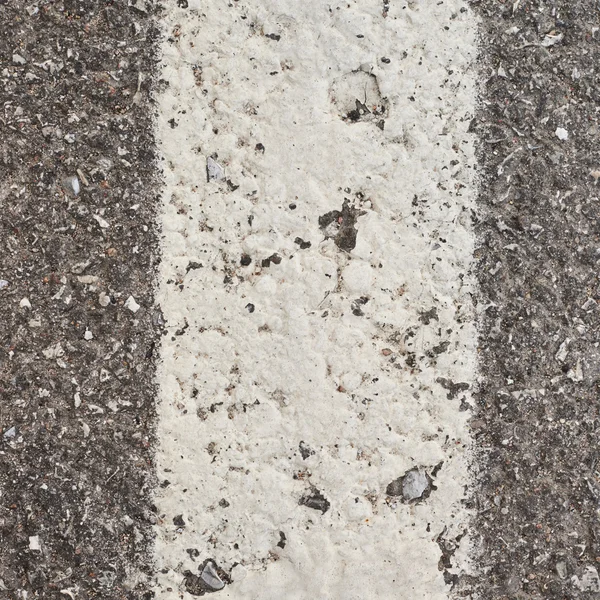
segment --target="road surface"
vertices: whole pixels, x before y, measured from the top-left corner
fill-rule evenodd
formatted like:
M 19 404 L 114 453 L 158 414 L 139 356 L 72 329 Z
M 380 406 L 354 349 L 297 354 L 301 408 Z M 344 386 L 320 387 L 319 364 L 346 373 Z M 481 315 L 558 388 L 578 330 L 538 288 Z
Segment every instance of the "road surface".
M 189 599 L 210 593 L 225 598 L 370 598 L 591 599 L 600 593 L 598 507 L 598 245 L 597 3 L 534 0 L 306 2 L 278 1 L 39 1 L 1 0 L 0 5 L 1 154 L 0 367 L 0 595 L 9 599 Z

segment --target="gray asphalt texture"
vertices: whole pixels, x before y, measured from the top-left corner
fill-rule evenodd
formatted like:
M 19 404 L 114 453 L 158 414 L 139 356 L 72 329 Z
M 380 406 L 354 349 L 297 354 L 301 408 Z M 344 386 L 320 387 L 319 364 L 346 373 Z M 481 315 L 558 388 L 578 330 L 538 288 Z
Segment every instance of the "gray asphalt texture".
M 485 0 L 471 4 L 481 18 L 481 104 L 471 129 L 478 133 L 481 183 L 476 229 L 479 238 L 476 256 L 480 293 L 476 301 L 480 318 L 480 362 L 482 379 L 472 428 L 483 466 L 474 499 L 478 515 L 475 529 L 482 544 L 482 574 L 475 583 L 485 599 L 553 599 L 599 598 L 599 591 L 585 590 L 585 569 L 600 567 L 598 393 L 600 388 L 599 311 L 600 208 L 599 189 L 591 173 L 600 167 L 598 111 L 600 95 L 600 31 L 600 4 L 591 0 L 523 0 L 519 3 Z M 458 587 L 467 598 L 473 583 L 464 580 Z M 556 137 L 557 127 L 568 131 L 567 141 Z
M 154 392 L 153 387 L 153 359 L 160 322 L 153 307 L 153 275 L 157 262 L 155 216 L 160 191 L 153 150 L 149 88 L 158 36 L 151 14 L 126 3 L 91 0 L 34 1 L 0 0 L 0 199 L 0 278 L 9 283 L 0 292 L 0 548 L 0 598 L 21 599 L 22 590 L 31 598 L 68 599 L 60 590 L 70 590 L 75 598 L 149 598 L 143 578 L 138 584 L 128 576 L 136 567 L 149 572 L 152 521 Z M 78 168 L 86 179 L 77 198 L 70 196 L 63 179 L 77 175 Z M 48 359 L 42 352 L 60 342 L 63 355 Z M 131 293 L 142 308 L 135 314 L 123 306 Z M 29 536 L 39 536 L 41 551 L 29 549 Z M 110 226 L 103 229 L 93 215 L 100 215 Z M 111 299 L 106 307 L 99 302 L 101 292 Z M 147 76 L 136 97 L 140 72 Z M 21 299 L 28 298 L 32 308 L 20 307 Z M 93 334 L 93 340 L 83 338 L 87 327 Z M 81 407 L 75 408 L 75 393 L 80 396 Z
M 159 10 L 150 1 L 58 0 L 0 0 L 0 281 L 0 364 L 0 599 L 53 598 L 99 599 L 150 599 L 152 527 L 156 517 L 152 501 L 155 410 L 154 361 L 164 323 L 153 301 L 153 278 L 158 261 L 156 221 L 161 179 L 152 136 L 152 85 L 159 85 L 156 64 Z M 481 17 L 481 103 L 470 128 L 478 135 L 481 184 L 475 227 L 479 238 L 476 259 L 479 293 L 481 380 L 471 426 L 481 462 L 473 467 L 479 481 L 470 498 L 478 516 L 472 536 L 480 543 L 480 575 L 454 580 L 455 597 L 508 600 L 597 598 L 591 569 L 600 566 L 598 411 L 600 372 L 598 336 L 600 234 L 598 126 L 600 15 L 597 1 L 473 0 L 470 7 Z M 446 540 L 440 546 L 442 571 L 451 566 L 454 549 Z M 80 178 L 81 193 L 74 197 L 67 177 Z M 141 308 L 134 314 L 124 305 L 131 294 Z M 29 550 L 30 536 L 39 536 L 41 550 Z M 558 126 L 569 132 L 567 141 L 556 136 Z

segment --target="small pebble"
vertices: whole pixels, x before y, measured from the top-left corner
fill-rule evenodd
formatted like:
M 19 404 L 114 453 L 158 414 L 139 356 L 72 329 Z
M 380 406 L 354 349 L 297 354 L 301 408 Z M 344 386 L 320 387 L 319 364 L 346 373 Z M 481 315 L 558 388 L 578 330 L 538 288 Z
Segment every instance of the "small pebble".
M 83 276 L 78 276 L 77 278 L 79 282 L 84 284 L 89 285 L 96 283 L 98 281 L 98 277 L 97 276 L 89 275 L 81 275 Z
M 177 527 L 185 527 L 185 522 L 182 515 L 181 514 L 176 516 L 173 519 L 173 524 Z
M 140 306 L 136 301 L 134 297 L 130 295 L 126 301 L 124 305 L 125 307 L 133 313 L 137 313 L 140 308 Z
M 102 228 L 107 228 L 109 227 L 109 223 L 99 215 L 94 215 L 93 218 L 97 221 L 98 225 Z
M 214 563 L 210 561 L 206 563 L 201 574 L 201 578 L 203 582 L 213 590 L 216 591 L 220 590 L 224 588 L 225 584 L 221 579 L 218 574 L 215 567 Z
M 206 165 L 207 173 L 207 177 L 208 181 L 213 180 L 219 181 L 225 179 L 225 171 L 223 167 L 211 157 L 208 157 Z
M 419 468 L 415 467 L 404 474 L 404 475 L 393 481 L 387 487 L 386 494 L 390 496 L 401 496 L 405 502 L 410 502 L 422 498 L 425 493 L 432 488 L 430 486 L 430 481 L 425 472 Z
M 65 190 L 69 195 L 74 196 L 78 196 L 80 189 L 80 185 L 79 180 L 77 176 L 66 177 L 63 181 L 63 186 Z
M 556 571 L 559 576 L 561 579 L 565 579 L 567 576 L 567 566 L 565 561 L 558 561 L 556 564 Z
M 99 294 L 99 300 L 98 298 L 99 304 L 103 307 L 107 307 L 111 302 L 110 297 L 105 293 L 103 292 Z
M 3 435 L 4 439 L 11 439 L 16 437 L 16 429 L 13 425 L 13 427 L 11 427 L 6 431 L 5 431 Z
M 61 358 L 64 354 L 64 350 L 60 342 L 59 342 L 54 345 L 49 347 L 42 351 L 45 358 L 50 359 Z
M 408 501 L 420 498 L 429 487 L 429 482 L 424 472 L 417 469 L 409 472 L 404 478 L 402 489 L 403 496 L 406 501 Z
M 39 541 L 39 536 L 30 536 L 29 539 L 29 548 L 30 550 L 39 551 L 41 550 L 40 539 Z

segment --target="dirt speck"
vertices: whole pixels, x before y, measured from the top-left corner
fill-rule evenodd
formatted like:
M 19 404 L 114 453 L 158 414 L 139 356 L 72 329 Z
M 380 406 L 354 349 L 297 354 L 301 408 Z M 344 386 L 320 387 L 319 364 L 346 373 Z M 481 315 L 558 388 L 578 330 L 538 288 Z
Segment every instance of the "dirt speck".
M 356 223 L 358 218 L 363 212 L 351 205 L 349 200 L 345 198 L 341 211 L 335 210 L 329 212 L 319 217 L 319 225 L 326 238 L 332 238 L 339 249 L 349 252 L 354 249 L 356 245 L 357 235 Z

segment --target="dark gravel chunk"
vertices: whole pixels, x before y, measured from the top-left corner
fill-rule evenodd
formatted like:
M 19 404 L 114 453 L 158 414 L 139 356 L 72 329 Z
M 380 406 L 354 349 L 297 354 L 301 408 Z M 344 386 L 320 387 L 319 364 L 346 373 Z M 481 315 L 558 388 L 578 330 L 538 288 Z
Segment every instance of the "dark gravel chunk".
M 330 503 L 320 491 L 314 487 L 311 488 L 311 493 L 300 498 L 299 503 L 300 505 L 305 506 L 312 509 L 321 511 L 324 514 L 330 507 Z
M 360 210 L 352 206 L 349 200 L 345 198 L 341 211 L 335 210 L 327 213 L 319 217 L 319 225 L 326 238 L 333 238 L 336 246 L 342 250 L 349 251 L 355 249 L 357 236 L 356 222 L 359 216 L 363 214 Z
M 207 559 L 198 567 L 199 575 L 196 575 L 189 571 L 184 572 L 184 579 L 183 583 L 187 592 L 194 596 L 202 596 L 208 593 L 213 593 L 222 590 L 231 581 L 229 576 L 213 559 Z
M 173 518 L 173 524 L 178 527 L 185 527 L 185 523 L 186 524 L 183 518 L 183 515 L 178 515 Z
M 309 241 L 305 241 L 301 238 L 300 237 L 296 237 L 294 241 L 298 246 L 299 244 L 300 249 L 307 249 L 311 247 L 311 242 Z
M 300 441 L 299 446 L 299 450 L 304 461 L 305 460 L 316 453 L 311 449 L 310 446 L 303 441 Z

